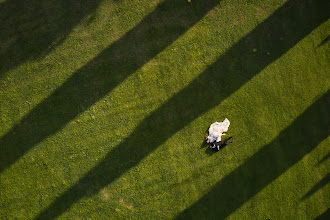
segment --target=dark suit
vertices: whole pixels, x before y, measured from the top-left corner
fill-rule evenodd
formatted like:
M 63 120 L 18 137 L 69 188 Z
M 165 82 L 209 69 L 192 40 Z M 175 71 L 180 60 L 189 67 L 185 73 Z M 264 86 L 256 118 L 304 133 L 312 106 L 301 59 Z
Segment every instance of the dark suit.
M 230 143 L 232 142 L 227 143 L 227 141 L 231 139 L 232 137 L 233 136 L 229 137 L 222 141 L 216 142 L 212 147 L 213 150 L 218 151 L 226 146 Z

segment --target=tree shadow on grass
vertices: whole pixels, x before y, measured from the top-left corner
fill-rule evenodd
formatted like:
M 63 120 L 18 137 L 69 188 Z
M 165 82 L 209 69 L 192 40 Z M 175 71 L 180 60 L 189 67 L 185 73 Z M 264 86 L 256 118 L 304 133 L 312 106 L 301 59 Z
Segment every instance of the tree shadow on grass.
M 322 188 L 329 183 L 330 179 L 330 174 L 327 174 L 324 178 L 317 183 L 314 187 L 301 198 L 301 200 L 304 200 L 308 198 L 318 191 L 318 190 Z
M 187 209 L 180 214 L 176 219 L 224 219 L 227 217 L 264 188 L 315 148 L 320 143 L 329 136 L 328 124 L 329 124 L 328 118 L 330 95 L 329 91 L 314 103 L 287 128 L 280 133 L 275 140 L 265 146 L 258 152 L 224 178 L 212 188 L 209 192 Z M 325 182 L 329 181 L 327 177 Z
M 98 56 L 76 72 L 58 89 L 38 105 L 26 116 L 6 134 L 0 139 L 0 172 L 7 168 L 34 146 L 60 130 L 68 123 L 90 107 L 114 89 L 115 87 L 168 46 L 192 26 L 198 22 L 205 14 L 217 5 L 219 1 L 213 0 L 208 0 L 191 5 L 184 2 L 172 0 L 166 0 L 157 6 L 155 10 L 147 16 L 131 30 L 121 38 L 106 49 Z
M 317 220 L 329 220 L 330 218 L 330 209 L 326 209 L 328 210 L 326 211 L 314 219 Z
M 50 0 L 46 1 L 40 0 L 8 0 L 0 5 L 0 25 L 1 29 L 0 34 L 0 76 L 6 72 L 30 59 L 34 59 L 45 55 L 62 42 L 73 29 L 76 26 L 80 23 L 82 19 L 89 15 L 93 15 L 102 0 Z
M 317 166 L 321 165 L 323 163 L 329 159 L 330 157 L 330 152 L 318 162 Z
M 173 135 L 202 114 L 221 103 L 224 99 L 237 90 L 268 65 L 285 53 L 308 34 L 328 19 L 328 14 L 325 8 L 326 0 L 308 1 L 290 0 L 233 46 L 211 66 L 188 85 L 159 108 L 152 113 L 137 126 L 134 131 L 115 148 L 105 156 L 103 160 L 76 183 L 59 197 L 35 218 L 38 219 L 50 219 L 58 217 L 68 210 L 71 206 L 84 197 L 96 194 L 102 189 L 140 162 L 144 158 Z M 307 152 L 306 150 L 291 152 L 301 156 Z M 214 89 L 213 93 L 219 96 L 209 96 L 210 85 Z M 265 177 L 261 185 L 265 185 L 269 183 L 270 178 Z M 253 48 L 259 48 L 258 53 L 252 53 Z M 270 50 L 271 54 L 267 55 Z M 233 176 L 237 176 L 234 172 Z
M 327 43 L 330 39 L 330 35 L 329 35 L 317 46 L 320 47 L 324 45 L 327 44 Z

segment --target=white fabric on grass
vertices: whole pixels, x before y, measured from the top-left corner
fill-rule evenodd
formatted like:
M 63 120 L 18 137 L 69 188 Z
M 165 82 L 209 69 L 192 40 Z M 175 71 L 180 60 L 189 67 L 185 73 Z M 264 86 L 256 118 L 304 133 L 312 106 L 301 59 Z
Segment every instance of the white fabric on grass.
M 226 117 L 225 120 L 222 122 L 216 122 L 210 125 L 209 130 L 209 134 L 208 138 L 209 142 L 213 142 L 217 141 L 217 142 L 221 141 L 221 136 L 224 135 L 223 133 L 227 132 L 230 124 L 230 122 Z

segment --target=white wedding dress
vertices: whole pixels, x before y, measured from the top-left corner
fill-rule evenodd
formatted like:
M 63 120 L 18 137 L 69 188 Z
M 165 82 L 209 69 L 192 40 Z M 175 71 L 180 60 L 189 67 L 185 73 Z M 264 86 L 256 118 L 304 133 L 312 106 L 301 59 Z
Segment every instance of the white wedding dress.
M 222 141 L 221 140 L 221 136 L 224 135 L 223 133 L 227 132 L 230 124 L 230 122 L 226 117 L 225 120 L 222 122 L 216 122 L 210 125 L 209 130 L 209 134 L 208 139 L 210 143 L 217 141 L 216 142 Z

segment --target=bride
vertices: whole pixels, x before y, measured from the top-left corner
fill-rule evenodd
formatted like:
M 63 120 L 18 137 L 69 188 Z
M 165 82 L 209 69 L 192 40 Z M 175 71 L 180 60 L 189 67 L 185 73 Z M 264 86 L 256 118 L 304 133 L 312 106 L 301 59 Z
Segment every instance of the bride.
M 230 122 L 226 117 L 225 120 L 222 122 L 216 122 L 210 125 L 209 130 L 209 134 L 210 135 L 206 136 L 206 142 L 208 143 L 212 143 L 221 141 L 221 135 L 227 135 L 223 133 L 227 132 L 230 124 Z

